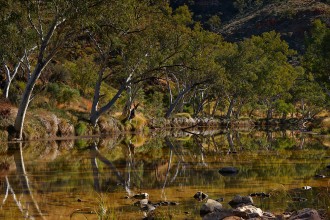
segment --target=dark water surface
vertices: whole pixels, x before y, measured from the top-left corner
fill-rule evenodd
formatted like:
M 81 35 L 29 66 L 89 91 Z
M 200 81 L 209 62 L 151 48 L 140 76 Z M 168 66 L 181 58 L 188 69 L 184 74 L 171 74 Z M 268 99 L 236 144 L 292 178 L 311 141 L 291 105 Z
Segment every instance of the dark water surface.
M 178 137 L 162 135 L 149 136 L 135 135 L 102 139 L 87 139 L 60 141 L 29 142 L 21 144 L 12 144 L 8 147 L 16 149 L 7 151 L 8 143 L 0 143 L 0 219 L 142 219 L 145 214 L 133 205 L 137 200 L 132 198 L 136 193 L 149 193 L 151 202 L 167 201 L 178 202 L 177 206 L 162 206 L 156 209 L 156 218 L 161 219 L 200 219 L 199 210 L 202 203 L 194 200 L 193 195 L 198 191 L 202 191 L 214 199 L 223 198 L 225 208 L 234 195 L 248 195 L 255 192 L 263 192 L 270 194 L 269 198 L 254 198 L 254 203 L 263 210 L 276 213 L 308 207 L 329 211 L 330 199 L 329 189 L 330 178 L 315 178 L 315 174 L 330 175 L 330 170 L 325 167 L 330 164 L 329 137 L 315 136 L 293 132 L 278 132 L 268 133 L 252 131 L 244 132 L 219 133 L 214 135 L 202 135 L 182 134 Z M 221 176 L 217 170 L 226 166 L 233 166 L 239 169 L 239 174 L 232 176 Z M 302 186 L 311 186 L 313 190 L 302 190 Z M 306 201 L 293 201 L 296 197 L 308 199 Z

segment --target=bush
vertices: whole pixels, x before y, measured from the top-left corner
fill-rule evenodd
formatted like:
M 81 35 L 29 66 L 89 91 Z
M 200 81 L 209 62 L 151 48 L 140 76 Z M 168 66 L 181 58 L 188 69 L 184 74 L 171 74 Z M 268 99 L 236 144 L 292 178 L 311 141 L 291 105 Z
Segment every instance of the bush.
M 88 130 L 86 123 L 82 122 L 80 122 L 76 125 L 75 130 L 75 132 L 77 136 L 81 136 L 85 134 L 86 134 L 87 128 Z
M 58 104 L 62 104 L 69 103 L 72 101 L 76 100 L 80 95 L 79 91 L 68 86 L 69 85 L 54 83 L 52 83 L 48 85 L 48 89 L 47 90 L 50 94 L 51 97 L 56 100 Z
M 92 96 L 93 94 L 93 90 L 97 77 L 97 66 L 95 66 L 95 64 L 93 60 L 93 56 L 85 56 L 73 62 L 67 61 L 64 65 L 65 70 L 70 73 L 72 82 L 76 85 L 80 92 L 85 96 Z

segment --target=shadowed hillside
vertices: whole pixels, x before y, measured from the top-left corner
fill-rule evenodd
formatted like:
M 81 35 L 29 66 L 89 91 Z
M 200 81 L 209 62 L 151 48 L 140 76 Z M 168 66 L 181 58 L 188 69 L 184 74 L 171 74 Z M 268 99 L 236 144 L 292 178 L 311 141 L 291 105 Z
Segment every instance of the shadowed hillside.
M 235 42 L 254 35 L 258 35 L 272 30 L 281 33 L 283 39 L 289 43 L 290 47 L 299 51 L 304 51 L 304 38 L 306 33 L 308 33 L 311 27 L 311 20 L 320 19 L 330 27 L 330 6 L 327 1 L 307 0 L 270 1 L 258 1 L 259 3 L 252 3 L 257 1 L 250 1 L 243 6 L 240 7 L 237 2 L 245 2 L 243 1 L 236 1 L 214 0 L 201 1 L 197 0 L 193 1 L 183 1 L 175 0 L 171 2 L 173 6 L 177 6 L 181 4 L 187 4 L 194 13 L 194 19 L 202 22 L 206 28 L 210 28 L 210 18 L 213 16 L 218 16 L 221 22 L 219 26 L 215 31 L 220 33 L 224 36 L 226 40 Z

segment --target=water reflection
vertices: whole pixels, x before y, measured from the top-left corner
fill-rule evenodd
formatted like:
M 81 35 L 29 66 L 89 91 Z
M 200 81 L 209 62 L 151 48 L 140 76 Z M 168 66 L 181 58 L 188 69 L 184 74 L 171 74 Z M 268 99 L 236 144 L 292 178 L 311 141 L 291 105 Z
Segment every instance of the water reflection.
M 1 208 L 4 206 L 10 193 L 18 209 L 22 213 L 22 217 L 29 219 L 34 219 L 34 217 L 40 217 L 44 219 L 43 215 L 35 199 L 30 187 L 29 180 L 28 176 L 26 172 L 25 167 L 22 150 L 23 145 L 22 141 L 18 143 L 13 143 L 10 148 L 11 150 L 10 154 L 13 154 L 13 157 L 16 168 L 16 172 L 17 176 L 20 181 L 20 186 L 13 186 L 11 185 L 7 175 L 4 176 L 5 182 L 5 194 L 4 198 L 2 202 Z M 18 192 L 22 196 L 17 196 L 16 192 Z
M 264 192 L 271 193 L 273 197 L 266 199 L 257 198 L 256 203 L 263 208 L 279 211 L 294 207 L 314 206 L 327 209 L 328 200 L 317 199 L 320 190 L 328 187 L 328 179 L 314 179 L 315 174 L 330 175 L 326 167 L 330 151 L 321 144 L 321 138 L 293 132 L 240 132 L 218 131 L 205 133 L 192 131 L 177 136 L 161 134 L 152 138 L 144 136 L 130 136 L 107 139 L 88 139 L 73 141 L 58 141 L 21 143 L 16 144 L 15 150 L 0 155 L 0 163 L 5 165 L 0 177 L 1 201 L 0 218 L 8 219 L 27 218 L 41 218 L 48 219 L 69 218 L 74 211 L 88 207 L 96 214 L 100 201 L 99 197 L 105 197 L 105 202 L 119 219 L 129 215 L 136 217 L 140 211 L 131 205 L 135 202 L 131 198 L 137 193 L 148 192 L 152 200 L 173 201 L 182 203 L 173 210 L 177 218 L 185 218 L 185 212 L 191 213 L 189 218 L 198 218 L 197 210 L 200 204 L 195 203 L 192 198 L 196 191 L 203 191 L 213 198 L 224 197 L 227 202 L 235 194 L 246 195 L 255 192 Z M 287 192 L 306 185 L 311 185 L 314 190 L 311 195 L 298 191 L 292 191 L 295 195 L 309 197 L 306 203 L 291 203 Z M 239 173 L 234 176 L 223 177 L 217 171 L 224 166 L 233 166 L 239 169 Z M 89 218 L 96 218 L 94 213 Z

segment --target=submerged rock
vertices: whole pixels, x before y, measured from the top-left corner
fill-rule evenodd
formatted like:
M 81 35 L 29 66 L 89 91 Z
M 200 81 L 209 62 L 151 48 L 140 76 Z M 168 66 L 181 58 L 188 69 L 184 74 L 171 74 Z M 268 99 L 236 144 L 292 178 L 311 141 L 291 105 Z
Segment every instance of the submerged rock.
M 293 196 L 292 201 L 299 202 L 303 202 L 307 201 L 307 198 L 298 197 L 294 197 Z
M 235 208 L 248 205 L 253 205 L 253 200 L 251 196 L 241 196 L 237 195 L 228 203 L 231 207 Z
M 160 201 L 162 202 L 154 203 L 153 205 L 154 207 L 165 206 L 175 206 L 179 204 L 178 202 L 164 201 Z
M 208 196 L 208 195 L 200 191 L 199 191 L 193 196 L 196 200 L 201 201 L 209 197 Z
M 203 216 L 207 214 L 212 212 L 219 211 L 222 209 L 222 204 L 212 199 L 208 199 L 207 202 L 202 205 L 200 211 L 200 215 Z
M 313 177 L 318 178 L 326 178 L 326 176 L 321 174 L 317 174 Z
M 222 176 L 229 176 L 238 174 L 239 170 L 237 168 L 233 167 L 224 167 L 220 169 L 219 172 Z
M 255 193 L 251 193 L 250 196 L 253 197 L 258 197 L 265 198 L 270 197 L 270 194 L 269 194 L 262 192 L 257 192 Z

